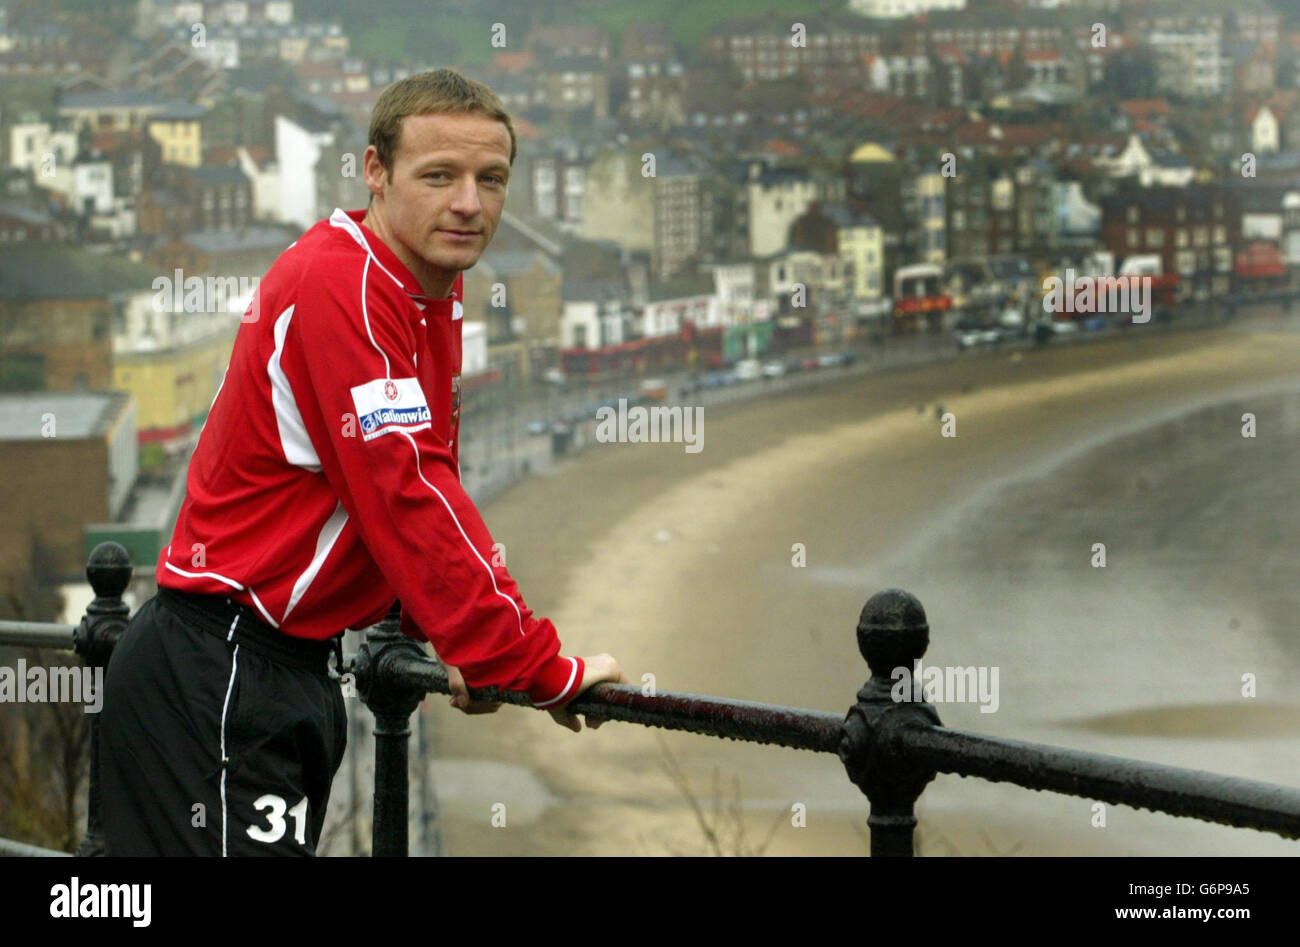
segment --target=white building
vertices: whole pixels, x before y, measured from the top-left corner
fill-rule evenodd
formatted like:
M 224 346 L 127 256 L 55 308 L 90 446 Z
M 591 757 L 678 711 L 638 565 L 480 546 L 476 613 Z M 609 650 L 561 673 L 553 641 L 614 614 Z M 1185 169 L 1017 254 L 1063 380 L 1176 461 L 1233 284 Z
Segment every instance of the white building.
M 277 218 L 281 211 L 280 196 L 280 178 L 278 166 L 275 162 L 269 161 L 259 164 L 243 146 L 236 148 L 236 156 L 241 170 L 250 181 L 253 207 L 253 218 L 259 220 L 272 220 Z
M 282 115 L 277 115 L 275 120 L 276 152 L 279 169 L 292 169 L 292 174 L 279 174 L 278 189 L 278 220 L 298 224 L 305 232 L 318 220 L 317 169 L 324 148 L 332 147 L 334 143 L 334 132 L 325 130 L 311 130 Z
M 1146 42 L 1151 48 L 1155 58 L 1157 87 L 1163 92 L 1180 97 L 1205 98 L 1220 95 L 1223 89 L 1227 61 L 1221 55 L 1221 37 L 1215 32 L 1185 32 L 1156 30 L 1147 35 Z
M 818 199 L 816 184 L 801 171 L 784 168 L 765 168 L 757 164 L 751 166 L 745 193 L 748 205 L 749 239 L 749 253 L 756 257 L 766 257 L 785 250 L 790 226 L 798 218 L 803 215 L 813 201 Z
M 885 19 L 896 19 L 909 18 L 933 11 L 942 10 L 965 10 L 967 0 L 850 0 L 849 7 L 851 12 L 865 17 Z
M 137 31 L 143 33 L 152 28 L 162 27 L 189 26 L 196 23 L 208 25 L 236 25 L 261 22 L 285 24 L 293 23 L 294 11 L 292 0 L 170 0 L 140 0 L 137 10 Z
M 1094 163 L 1112 177 L 1123 177 L 1136 176 L 1143 187 L 1164 186 L 1185 187 L 1195 178 L 1195 168 L 1175 153 L 1161 149 L 1154 151 L 1149 150 L 1136 135 L 1131 135 L 1124 150 L 1113 158 L 1098 157 Z
M 62 166 L 69 166 L 77 150 L 77 135 L 72 129 L 56 130 L 47 122 L 18 122 L 9 128 L 9 166 L 30 171 L 37 179 L 45 168 L 57 169 Z M 52 162 L 46 163 L 47 156 L 53 156 Z
M 590 349 L 622 344 L 624 340 L 623 310 L 621 301 L 617 299 L 596 300 L 592 299 L 566 300 L 563 304 L 560 327 L 562 349 Z
M 718 298 L 710 293 L 647 302 L 644 308 L 642 334 L 647 337 L 669 336 L 680 332 L 685 322 L 692 322 L 700 329 L 723 325 Z
M 700 268 L 711 271 L 714 281 L 714 297 L 717 301 L 716 311 L 722 325 L 729 326 L 752 322 L 755 302 L 756 277 L 753 263 L 743 262 L 739 263 L 706 265 Z
M 1274 153 L 1280 150 L 1280 124 L 1276 116 L 1268 106 L 1262 106 L 1256 113 L 1250 124 L 1251 143 L 1254 153 Z
M 462 374 L 467 377 L 482 374 L 488 370 L 487 323 L 465 320 L 462 327 Z

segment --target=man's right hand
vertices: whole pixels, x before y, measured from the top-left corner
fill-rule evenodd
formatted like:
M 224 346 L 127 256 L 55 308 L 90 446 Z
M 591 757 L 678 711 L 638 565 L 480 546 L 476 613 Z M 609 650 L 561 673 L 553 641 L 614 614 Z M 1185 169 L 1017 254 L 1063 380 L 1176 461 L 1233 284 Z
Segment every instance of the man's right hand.
M 559 724 L 575 732 L 582 731 L 582 719 L 578 715 L 569 713 L 565 708 L 583 692 L 593 685 L 602 682 L 631 683 L 615 658 L 608 654 L 603 653 L 589 657 L 584 657 L 584 673 L 582 682 L 572 698 L 559 708 L 553 708 L 548 711 Z M 592 730 L 597 728 L 605 721 L 587 714 L 586 723 Z

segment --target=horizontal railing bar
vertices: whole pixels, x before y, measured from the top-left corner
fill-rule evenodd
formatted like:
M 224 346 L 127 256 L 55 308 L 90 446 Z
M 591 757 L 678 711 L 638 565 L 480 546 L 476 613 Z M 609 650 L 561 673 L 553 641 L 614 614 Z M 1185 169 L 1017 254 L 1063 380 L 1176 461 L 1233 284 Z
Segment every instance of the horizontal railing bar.
M 65 624 L 15 621 L 0 621 L 0 646 L 24 646 L 71 650 L 74 645 L 73 636 L 77 626 Z
M 941 772 L 1011 783 L 1027 789 L 1044 790 L 1241 827 L 1273 832 L 1291 838 L 1300 837 L 1300 790 L 1230 776 L 1033 743 L 988 737 L 945 728 L 901 727 L 895 733 L 907 760 Z M 597 684 L 566 707 L 571 713 L 791 748 L 838 753 L 843 730 L 842 714 L 681 693 L 661 692 L 651 697 L 634 685 Z M 428 692 L 451 693 L 444 668 L 432 659 L 405 654 L 393 657 L 392 671 L 408 684 Z M 532 706 L 523 692 L 468 688 L 471 699 Z
M 0 838 L 0 857 L 70 857 L 69 853 L 35 846 L 9 839 Z
M 1239 827 L 1268 831 L 1290 838 L 1300 838 L 1300 789 L 1208 772 L 1071 749 L 983 736 L 941 727 L 899 727 L 894 734 L 906 759 L 937 771 L 1014 784 L 1029 789 L 1050 791 Z
M 604 683 L 595 685 L 565 707 L 571 713 L 746 741 L 821 752 L 837 752 L 842 733 L 844 715 L 782 706 L 690 694 L 663 692 L 650 696 L 634 685 Z M 405 654 L 393 657 L 392 672 L 409 685 L 428 692 L 451 693 L 444 667 L 432 659 Z M 468 688 L 471 699 L 533 706 L 526 693 L 492 688 Z

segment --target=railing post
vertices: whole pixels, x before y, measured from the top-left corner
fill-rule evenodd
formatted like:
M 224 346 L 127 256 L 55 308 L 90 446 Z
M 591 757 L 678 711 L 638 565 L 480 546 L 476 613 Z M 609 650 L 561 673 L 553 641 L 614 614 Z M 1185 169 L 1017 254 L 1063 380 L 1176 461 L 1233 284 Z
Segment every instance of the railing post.
M 894 701 L 891 692 L 895 684 L 894 669 L 907 668 L 909 684 L 912 672 L 929 645 L 929 628 L 923 608 L 915 597 L 901 589 L 887 589 L 872 596 L 862 610 L 857 628 L 858 646 L 872 673 L 846 717 L 839 753 L 851 780 L 867 795 L 870 806 L 869 821 L 871 856 L 910 856 L 914 855 L 915 803 L 925 786 L 936 776 L 934 770 L 910 764 L 900 753 L 894 737 L 905 726 L 941 726 L 935 707 L 923 701 L 915 702 L 909 686 L 905 702 Z
M 394 659 L 412 655 L 427 657 L 418 644 L 400 631 L 400 605 L 399 601 L 379 624 L 366 629 L 364 640 L 357 653 L 355 670 L 358 692 L 374 716 L 375 765 L 372 834 L 372 856 L 405 856 L 409 855 L 408 826 L 409 813 L 408 748 L 411 715 L 424 697 L 423 692 L 405 685 L 393 672 Z
M 86 666 L 99 669 L 98 689 L 103 687 L 103 677 L 116 643 L 129 624 L 129 608 L 122 600 L 122 594 L 131 581 L 133 570 L 128 550 L 117 542 L 99 543 L 91 553 L 86 566 L 86 576 L 96 595 L 74 633 L 74 648 Z M 76 852 L 77 856 L 103 856 L 105 852 L 102 827 L 100 821 L 99 761 L 100 723 L 99 714 L 93 714 L 91 722 L 87 826 L 87 832 Z M 96 693 L 96 699 L 102 700 L 102 693 Z

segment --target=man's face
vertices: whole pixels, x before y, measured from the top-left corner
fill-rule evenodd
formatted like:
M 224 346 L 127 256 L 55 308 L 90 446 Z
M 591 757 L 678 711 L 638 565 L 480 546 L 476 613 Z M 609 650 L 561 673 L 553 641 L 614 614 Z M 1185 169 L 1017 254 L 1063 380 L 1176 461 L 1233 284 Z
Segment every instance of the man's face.
M 379 184 L 383 194 L 385 223 L 391 237 L 411 256 L 423 262 L 425 273 L 439 281 L 453 281 L 457 272 L 473 267 L 493 236 L 502 213 L 510 170 L 510 135 L 503 123 L 481 114 L 438 114 L 406 116 L 390 175 L 386 175 L 374 156 L 367 154 L 366 169 L 368 184 Z

